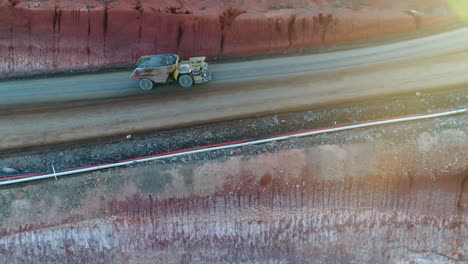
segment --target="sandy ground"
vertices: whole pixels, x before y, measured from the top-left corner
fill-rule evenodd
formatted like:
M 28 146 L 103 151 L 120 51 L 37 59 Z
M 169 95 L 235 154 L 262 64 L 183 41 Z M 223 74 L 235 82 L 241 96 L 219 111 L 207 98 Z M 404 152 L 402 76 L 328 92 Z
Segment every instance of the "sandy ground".
M 361 99 L 369 97 L 410 92 L 423 92 L 432 89 L 465 84 L 468 80 L 466 73 L 468 66 L 465 48 L 466 28 L 422 39 L 377 47 L 323 54 L 217 65 L 213 65 L 214 79 L 213 83 L 187 90 L 166 87 L 147 94 L 137 91 L 136 84 L 126 79 L 128 73 L 117 73 L 1 83 L 0 89 L 5 92 L 1 99 L 3 113 L 0 117 L 0 148 L 4 149 L 53 143 L 118 134 L 196 124 L 309 107 Z M 32 95 L 38 103 L 49 108 L 27 112 L 28 104 Z M 68 100 L 81 100 L 75 105 L 63 102 Z M 105 99 L 115 96 L 129 96 L 119 99 Z M 18 108 L 9 103 L 22 103 Z M 237 82 L 236 78 L 243 79 L 242 83 Z M 293 77 L 295 72 L 301 77 Z M 94 98 L 102 101 L 90 101 Z
M 468 108 L 468 96 L 466 89 L 462 88 L 443 90 L 426 93 L 396 96 L 367 100 L 363 102 L 329 106 L 305 111 L 298 111 L 258 117 L 200 125 L 192 127 L 136 134 L 132 133 L 130 138 L 124 135 L 53 145 L 4 151 L 0 152 L 0 168 L 14 168 L 23 173 L 27 173 L 51 171 L 51 164 L 58 170 L 112 162 L 196 147 L 255 138 L 260 138 L 300 131 L 350 124 L 372 120 L 376 120 L 418 113 L 431 113 L 453 108 Z M 274 144 L 262 147 L 262 152 L 278 150 L 282 148 L 282 144 Z M 223 156 L 210 155 L 206 158 L 223 159 Z M 187 162 L 188 158 L 181 158 L 180 161 Z M 239 153 L 238 149 L 231 152 Z

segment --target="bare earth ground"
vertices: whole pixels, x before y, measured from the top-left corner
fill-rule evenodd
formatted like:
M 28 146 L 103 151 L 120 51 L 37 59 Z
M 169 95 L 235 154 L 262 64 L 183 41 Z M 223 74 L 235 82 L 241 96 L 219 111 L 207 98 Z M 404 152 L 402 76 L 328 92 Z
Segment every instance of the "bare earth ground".
M 151 131 L 144 133 L 132 133 L 129 138 L 125 135 L 53 145 L 4 151 L 0 155 L 0 168 L 11 167 L 16 169 L 23 173 L 50 171 L 52 164 L 57 170 L 117 161 L 183 149 L 252 138 L 258 138 L 310 129 L 321 128 L 400 116 L 418 113 L 427 113 L 450 109 L 468 108 L 468 96 L 467 89 L 463 87 L 449 89 L 444 89 L 427 93 L 415 93 L 368 100 L 362 102 L 327 106 L 322 108 L 314 108 L 307 111 L 301 111 L 262 116 L 239 120 L 208 124 L 185 128 L 155 132 Z M 276 148 L 262 148 L 262 152 L 270 151 L 282 148 L 278 143 Z M 224 158 L 207 154 L 207 158 Z M 187 157 L 174 160 L 188 161 Z
M 128 133 L 162 129 L 241 118 L 249 116 L 317 107 L 347 101 L 354 101 L 409 92 L 422 92 L 456 86 L 463 87 L 468 82 L 466 52 L 466 28 L 430 37 L 388 45 L 363 49 L 323 54 L 217 65 L 213 67 L 215 80 L 211 83 L 188 90 L 167 87 L 145 94 L 137 92 L 136 83 L 129 82 L 127 73 L 118 73 L 78 76 L 64 78 L 0 83 L 5 95 L 1 103 L 0 128 L 0 149 L 6 149 L 42 145 Z M 43 105 L 38 109 L 34 106 L 38 103 Z M 36 102 L 29 102 L 32 95 Z M 238 82 L 236 77 L 242 78 L 243 82 Z
M 79 262 L 118 263 L 259 263 L 466 263 L 468 259 L 468 154 L 468 120 L 466 115 L 342 132 L 161 161 L 63 178 L 0 188 L 0 263 L 75 263 Z M 49 170 L 51 164 L 63 168 L 111 161 L 206 144 L 386 117 L 446 109 L 467 107 L 466 34 L 448 34 L 422 39 L 424 45 L 395 44 L 393 52 L 375 47 L 349 57 L 346 52 L 280 60 L 253 61 L 241 69 L 264 69 L 241 72 L 237 63 L 218 65 L 219 79 L 199 90 L 179 90 L 168 87 L 149 95 L 136 92 L 126 73 L 117 73 L 0 83 L 6 95 L 0 99 L 0 150 L 90 138 L 89 144 L 75 143 L 4 152 L 0 165 L 18 168 L 22 172 Z M 302 109 L 311 111 L 282 114 L 151 134 L 156 129 Z M 339 102 L 363 100 L 370 97 L 374 102 L 336 107 Z M 142 132 L 128 140 L 122 140 L 128 131 Z M 294 67 L 278 68 L 273 62 L 283 62 Z M 236 83 L 236 71 L 248 82 Z M 307 75 L 299 78 L 280 76 L 292 73 Z M 384 97 L 402 92 L 406 97 Z M 31 92 L 35 93 L 37 101 L 30 102 Z M 266 82 L 264 73 L 274 77 Z M 92 139 L 100 136 L 114 136 L 104 139 Z
M 220 151 L 207 155 L 191 155 L 184 160 L 162 161 L 31 184 L 2 187 L 0 206 L 0 256 L 9 263 L 45 262 L 154 263 L 186 263 L 190 262 L 227 263 L 238 262 L 305 263 L 462 263 L 467 260 L 468 228 L 468 190 L 466 185 L 468 157 L 468 118 L 460 116 L 328 134 L 264 145 L 244 147 L 237 152 Z
M 468 120 L 466 114 L 452 117 L 336 133 L 195 155 L 51 180 L 0 187 L 0 263 L 311 263 L 468 263 Z M 49 170 L 50 165 L 62 168 L 112 161 L 188 147 L 399 115 L 468 107 L 467 75 L 466 28 L 418 40 L 360 50 L 278 59 L 214 65 L 215 82 L 189 91 L 169 86 L 153 93 L 138 93 L 125 72 L 0 83 L 0 148 L 2 152 L 0 166 L 14 167 L 24 172 Z M 101 6 L 90 15 L 90 10 L 76 10 L 50 2 L 31 7 L 29 2 L 0 1 L 0 8 L 7 10 L 6 23 L 0 23 L 0 31 L 7 34 L 0 46 L 2 72 L 8 72 L 69 69 L 71 60 L 81 67 L 95 67 L 111 63 L 133 61 L 140 52 L 155 51 L 154 40 L 147 31 L 163 35 L 147 25 L 162 21 L 175 27 L 166 27 L 172 37 L 160 50 L 192 54 L 194 46 L 190 38 L 199 21 L 192 15 L 148 13 L 149 6 L 137 7 L 136 3 L 119 2 L 127 11 L 118 15 L 117 5 Z M 268 50 L 328 45 L 349 39 L 364 39 L 376 34 L 419 30 L 416 20 L 399 11 L 375 12 L 355 1 L 334 1 L 340 6 L 327 6 L 332 1 L 315 1 L 309 12 L 296 17 L 294 9 L 307 8 L 298 1 L 291 7 L 273 1 L 256 11 L 277 15 L 263 24 L 251 14 L 243 14 L 225 30 L 221 17 L 214 16 L 203 22 L 218 21 L 210 46 L 202 51 L 212 55 L 264 51 L 265 43 L 237 42 L 242 36 L 260 36 L 245 31 L 247 25 L 265 25 L 263 40 L 269 40 Z M 429 28 L 453 11 L 435 1 L 425 11 L 431 15 L 421 25 Z M 284 114 L 151 134 L 156 130 L 280 112 Z M 378 19 L 356 20 L 354 14 L 378 14 Z M 323 14 L 332 18 L 331 29 L 321 28 Z M 342 102 L 354 102 L 372 98 L 373 103 L 335 106 Z M 138 31 L 141 36 L 135 51 L 128 49 L 127 40 L 134 44 Z M 400 8 L 409 8 L 422 1 L 402 1 Z M 129 21 L 132 17 L 131 28 L 126 29 L 113 21 Z M 90 139 L 86 145 L 82 142 L 50 145 L 80 139 Z M 138 132 L 130 140 L 121 140 L 129 131 Z M 201 6 L 195 6 L 199 13 L 214 12 Z M 28 22 L 9 18 L 31 15 Z M 385 7 L 386 1 L 372 1 L 377 6 Z M 4 150 L 30 146 L 35 148 L 10 151 Z M 283 112 L 304 109 L 311 111 L 291 113 Z M 385 98 L 400 93 L 407 96 Z M 73 42 L 80 33 L 85 37 Z M 343 9 L 363 9 L 356 12 Z

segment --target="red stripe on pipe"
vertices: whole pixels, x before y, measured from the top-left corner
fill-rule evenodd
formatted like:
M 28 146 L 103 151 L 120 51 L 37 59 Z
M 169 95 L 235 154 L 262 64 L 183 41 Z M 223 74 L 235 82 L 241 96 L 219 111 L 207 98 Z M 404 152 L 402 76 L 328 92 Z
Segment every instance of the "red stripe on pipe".
M 48 173 L 40 173 L 38 174 L 24 175 L 20 175 L 8 177 L 1 178 L 0 180 L 2 181 L 21 178 L 26 178 L 36 176 L 46 175 Z
M 170 155 L 180 153 L 187 152 L 195 150 L 204 149 L 213 147 L 224 146 L 233 144 L 237 144 L 249 141 L 252 139 L 248 139 L 246 140 L 242 140 L 224 143 L 220 143 L 211 145 L 204 146 L 191 148 L 187 149 L 178 150 L 170 152 L 163 153 L 152 155 L 135 158 L 119 161 L 120 162 L 132 161 L 155 157 Z
M 91 165 L 88 166 L 78 167 L 66 169 L 60 170 L 57 172 L 63 172 L 72 170 L 81 169 L 94 167 L 106 165 L 112 164 L 114 163 L 105 163 L 101 164 Z

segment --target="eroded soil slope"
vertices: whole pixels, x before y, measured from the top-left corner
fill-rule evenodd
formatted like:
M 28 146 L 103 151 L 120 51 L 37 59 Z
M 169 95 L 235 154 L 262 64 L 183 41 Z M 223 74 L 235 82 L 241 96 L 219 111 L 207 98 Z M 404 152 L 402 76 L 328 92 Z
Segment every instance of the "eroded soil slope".
M 339 0 L 303 1 L 299 0 L 285 1 L 257 1 L 253 0 L 239 1 L 202 0 L 192 1 L 153 0 L 149 1 L 129 0 L 30 1 L 12 0 L 0 0 L 0 74 L 0 78 L 35 73 L 90 69 L 114 65 L 128 65 L 144 54 L 165 53 L 177 53 L 184 56 L 203 55 L 211 57 L 283 51 L 302 48 L 314 48 L 354 42 L 362 42 L 371 39 L 399 35 L 425 29 L 433 29 L 458 22 L 450 7 L 443 0 L 425 1 L 369 1 Z M 404 12 L 414 8 L 420 12 L 416 16 Z
M 210 159 L 204 154 L 198 154 L 179 160 L 168 160 L 126 168 L 100 172 L 21 186 L 3 187 L 0 193 L 0 259 L 8 259 L 9 263 L 66 261 L 71 262 L 133 263 L 157 262 L 165 263 L 202 262 L 217 263 L 282 261 L 308 264 L 312 258 L 317 263 L 406 263 L 427 261 L 431 263 L 456 263 L 467 259 L 468 201 L 467 171 L 468 157 L 467 118 L 462 115 L 452 117 L 324 135 L 212 153 L 217 159 Z

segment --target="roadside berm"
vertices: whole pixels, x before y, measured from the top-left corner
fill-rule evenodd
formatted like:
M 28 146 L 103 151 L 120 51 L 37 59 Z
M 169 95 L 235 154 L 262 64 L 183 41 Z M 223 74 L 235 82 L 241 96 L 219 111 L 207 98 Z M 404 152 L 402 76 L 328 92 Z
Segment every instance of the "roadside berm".
M 126 263 L 214 263 L 253 262 L 338 263 L 460 263 L 467 260 L 468 202 L 468 144 L 466 115 L 341 132 L 216 152 L 162 161 L 31 184 L 2 188 L 0 204 L 0 255 L 10 263 L 67 261 L 73 262 Z
M 428 1 L 417 0 L 411 1 L 330 0 L 304 1 L 300 0 L 278 1 L 274 0 L 262 1 L 251 0 L 243 1 L 200 0 L 192 1 L 153 0 L 149 1 L 129 0 L 115 0 L 44 1 L 0 0 L 0 78 L 70 71 L 82 71 L 110 67 L 123 67 L 131 65 L 142 55 L 165 53 L 175 53 L 184 56 L 207 56 L 211 59 L 233 56 L 283 52 L 304 49 L 313 51 L 321 48 L 367 42 L 380 39 L 395 38 L 418 32 L 430 33 L 459 23 L 461 19 L 447 1 L 440 0 Z

